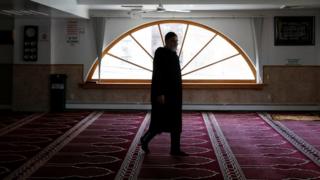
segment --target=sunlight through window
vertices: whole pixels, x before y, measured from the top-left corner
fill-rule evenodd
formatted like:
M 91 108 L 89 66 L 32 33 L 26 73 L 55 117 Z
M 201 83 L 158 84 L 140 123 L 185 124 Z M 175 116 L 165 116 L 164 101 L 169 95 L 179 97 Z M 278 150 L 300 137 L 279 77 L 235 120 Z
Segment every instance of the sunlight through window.
M 146 80 L 150 81 L 152 76 L 153 58 L 155 52 L 158 47 L 164 46 L 164 36 L 167 32 L 172 31 L 176 33 L 179 39 L 177 53 L 180 58 L 180 62 L 183 80 L 210 80 L 213 82 L 216 80 L 224 80 L 227 82 L 230 80 L 240 82 L 255 82 L 256 77 L 255 68 L 252 62 L 240 47 L 221 33 L 215 30 L 203 25 L 188 21 L 173 20 L 173 21 L 168 20 L 166 21 L 159 21 L 143 25 L 132 30 L 121 36 L 105 49 L 103 58 L 100 63 L 96 62 L 90 71 L 88 80 L 95 81 L 99 80 L 99 72 L 101 80 Z M 100 69 L 99 64 L 102 64 Z

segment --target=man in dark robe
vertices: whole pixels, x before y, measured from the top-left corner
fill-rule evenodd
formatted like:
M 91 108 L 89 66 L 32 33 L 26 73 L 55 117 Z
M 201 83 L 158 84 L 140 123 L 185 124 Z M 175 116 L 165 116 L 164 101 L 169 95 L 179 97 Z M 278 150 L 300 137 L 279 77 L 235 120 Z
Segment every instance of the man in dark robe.
M 147 153 L 149 153 L 148 143 L 154 136 L 163 132 L 167 132 L 171 133 L 171 149 L 170 154 L 177 156 L 185 156 L 189 155 L 180 150 L 180 138 L 182 130 L 182 88 L 181 71 L 180 67 L 179 58 L 176 52 L 178 44 L 178 40 L 177 35 L 173 32 L 168 32 L 165 37 L 165 47 L 160 47 L 156 50 L 153 63 L 153 69 L 151 91 L 151 102 L 152 106 L 151 115 L 151 120 L 149 128 L 147 132 L 142 136 L 140 140 L 142 149 Z

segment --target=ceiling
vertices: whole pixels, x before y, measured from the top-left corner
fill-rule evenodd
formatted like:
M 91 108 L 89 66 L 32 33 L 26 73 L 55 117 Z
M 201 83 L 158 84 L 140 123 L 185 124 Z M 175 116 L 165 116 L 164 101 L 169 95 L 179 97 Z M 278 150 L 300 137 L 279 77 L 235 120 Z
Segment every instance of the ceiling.
M 39 18 L 39 17 L 43 18 L 58 17 L 77 17 L 77 15 L 70 13 L 66 11 L 62 11 L 45 5 L 34 2 L 30 0 L 0 0 L 0 17 L 34 17 Z
M 158 0 L 0 0 L 0 10 L 33 10 L 44 14 L 34 14 L 34 16 L 65 17 L 75 17 L 88 18 L 91 16 L 106 16 L 128 14 L 134 10 L 131 9 L 137 9 L 137 7 L 129 7 L 132 6 L 141 6 L 145 9 L 155 9 L 158 5 L 160 1 Z M 270 10 L 275 11 L 292 10 L 296 11 L 301 10 L 307 10 L 311 9 L 320 10 L 320 0 L 161 0 L 161 2 L 166 9 L 185 10 L 190 10 L 193 14 L 206 12 L 207 13 L 211 13 L 219 11 L 253 11 Z M 128 7 L 123 7 L 124 5 Z

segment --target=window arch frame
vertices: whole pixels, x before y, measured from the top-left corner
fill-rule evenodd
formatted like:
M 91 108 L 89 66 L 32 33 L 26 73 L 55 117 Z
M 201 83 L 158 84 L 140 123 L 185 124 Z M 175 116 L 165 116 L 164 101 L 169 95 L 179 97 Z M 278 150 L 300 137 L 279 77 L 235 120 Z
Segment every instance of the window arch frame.
M 139 25 L 120 35 L 109 43 L 103 51 L 101 57 L 108 55 L 108 51 L 112 48 L 119 42 L 128 36 L 133 37 L 133 33 L 145 28 L 156 25 L 158 26 L 160 33 L 163 46 L 164 44 L 164 36 L 161 30 L 160 24 L 186 24 L 187 26 L 186 30 L 184 33 L 180 52 L 177 52 L 179 56 L 183 48 L 184 43 L 189 25 L 200 27 L 212 32 L 221 37 L 234 47 L 244 59 L 249 67 L 254 77 L 254 80 L 228 79 L 220 79 L 222 80 L 214 79 L 183 79 L 183 85 L 197 85 L 220 84 L 244 84 L 248 85 L 253 84 L 257 84 L 257 74 L 255 66 L 245 51 L 236 43 L 231 39 L 222 33 L 206 25 L 198 23 L 193 21 L 187 20 L 181 20 L 176 19 L 172 20 L 159 20 L 146 23 Z M 129 85 L 138 85 L 140 84 L 147 85 L 151 84 L 151 80 L 129 79 L 92 79 L 95 69 L 98 68 L 99 62 L 97 58 L 91 67 L 88 72 L 85 83 L 108 84 L 113 84 L 122 85 L 120 84 Z M 141 48 L 150 56 L 150 54 L 138 43 Z M 200 49 L 201 50 L 195 54 L 197 54 L 203 50 L 205 46 Z M 135 38 L 133 39 L 137 42 Z

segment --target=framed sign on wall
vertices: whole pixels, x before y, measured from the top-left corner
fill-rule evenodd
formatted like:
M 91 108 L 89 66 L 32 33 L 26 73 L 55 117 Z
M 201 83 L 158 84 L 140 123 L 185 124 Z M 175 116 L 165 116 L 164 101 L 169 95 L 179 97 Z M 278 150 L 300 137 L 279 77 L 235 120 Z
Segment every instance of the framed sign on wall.
M 23 52 L 23 60 L 26 61 L 37 61 L 38 57 L 37 58 L 38 52 L 38 26 L 24 26 L 24 35 Z
M 274 19 L 274 45 L 296 46 L 297 45 L 315 45 L 315 17 L 313 16 L 275 16 Z

